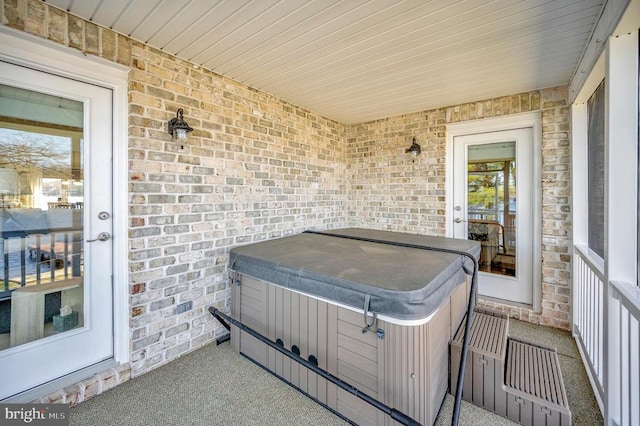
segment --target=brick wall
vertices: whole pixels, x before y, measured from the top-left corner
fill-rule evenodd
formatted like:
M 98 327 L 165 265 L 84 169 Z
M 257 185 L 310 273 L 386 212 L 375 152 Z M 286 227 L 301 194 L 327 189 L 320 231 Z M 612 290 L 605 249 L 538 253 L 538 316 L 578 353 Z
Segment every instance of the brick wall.
M 223 331 L 204 309 L 213 303 L 224 307 L 228 302 L 226 266 L 228 249 L 236 245 L 296 233 L 306 229 L 326 229 L 350 225 L 444 236 L 445 170 L 445 123 L 541 109 L 544 123 L 543 150 L 543 314 L 499 306 L 519 318 L 568 329 L 569 162 L 567 94 L 564 88 L 550 89 L 408 115 L 348 127 L 287 102 L 205 70 L 35 0 L 0 0 L 2 24 L 130 67 L 129 90 L 129 134 L 128 143 L 129 161 L 129 283 L 116 283 L 130 288 L 131 364 L 97 376 L 43 398 L 43 400 L 76 403 L 205 344 Z M 194 129 L 188 142 L 182 146 L 173 142 L 166 131 L 166 122 L 174 116 L 178 107 L 184 109 L 185 118 Z M 418 137 L 424 151 L 413 163 L 404 153 L 413 135 Z M 193 310 L 176 315 L 176 305 L 192 300 Z
M 566 87 L 558 87 L 399 116 L 351 126 L 347 128 L 348 157 L 347 170 L 349 189 L 349 220 L 352 226 L 445 236 L 445 224 L 446 124 L 533 111 L 542 111 L 542 182 L 536 183 L 542 186 L 542 313 L 537 313 L 528 309 L 488 302 L 484 304 L 508 313 L 512 317 L 563 329 L 570 328 L 570 190 L 570 161 L 568 92 Z M 414 136 L 423 150 L 420 156 L 413 158 L 405 153 Z
M 131 42 L 132 68 L 129 85 L 130 131 L 129 143 L 130 247 L 132 362 L 135 375 L 210 341 L 217 325 L 205 308 L 213 303 L 222 306 L 229 302 L 226 267 L 229 249 L 234 246 L 295 233 L 311 228 L 330 228 L 344 225 L 346 204 L 344 127 L 339 124 L 261 92 L 208 72 L 136 42 Z M 178 108 L 184 108 L 185 118 L 194 129 L 188 142 L 182 146 L 172 141 L 166 131 L 166 124 Z M 193 300 L 194 310 L 181 315 L 175 315 L 176 305 Z
M 445 228 L 445 108 L 431 111 L 400 116 L 347 127 L 348 159 L 347 171 L 349 186 L 349 219 L 352 224 L 370 228 L 444 236 Z M 405 153 L 414 135 L 421 146 L 422 153 L 414 158 Z

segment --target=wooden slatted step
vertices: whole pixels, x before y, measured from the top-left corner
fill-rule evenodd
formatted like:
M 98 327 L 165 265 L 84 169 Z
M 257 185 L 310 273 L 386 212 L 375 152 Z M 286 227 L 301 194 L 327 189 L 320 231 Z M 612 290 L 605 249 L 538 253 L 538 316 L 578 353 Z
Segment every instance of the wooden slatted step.
M 508 317 L 504 314 L 481 308 L 475 308 L 472 324 L 462 398 L 467 401 L 503 416 L 506 415 L 507 395 L 503 385 L 508 332 Z M 465 320 L 460 327 L 451 343 L 450 390 L 453 395 L 456 391 L 459 366 L 464 335 Z
M 571 413 L 569 408 L 557 353 L 555 349 L 514 338 L 509 338 L 508 343 L 505 378 L 505 384 L 508 395 L 507 413 L 506 417 L 521 424 L 530 425 L 557 425 L 566 426 L 571 424 Z
M 497 357 L 504 358 L 508 333 L 508 318 L 505 314 L 481 308 L 475 308 L 471 332 L 471 339 L 468 346 L 477 352 Z M 466 319 L 461 325 L 452 341 L 461 346 L 463 342 Z
M 474 312 L 464 382 L 463 399 L 511 420 L 524 425 L 541 426 L 571 426 L 571 417 L 557 354 L 555 349 L 508 336 L 508 316 L 487 309 L 475 308 Z M 464 321 L 451 343 L 450 392 L 455 395 L 465 325 Z

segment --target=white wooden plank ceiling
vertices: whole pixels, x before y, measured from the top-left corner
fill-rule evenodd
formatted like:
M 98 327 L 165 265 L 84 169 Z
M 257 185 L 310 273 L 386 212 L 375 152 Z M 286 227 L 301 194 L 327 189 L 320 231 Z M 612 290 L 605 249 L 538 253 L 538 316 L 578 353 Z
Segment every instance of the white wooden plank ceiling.
M 359 123 L 402 114 L 566 84 L 574 72 L 603 7 L 603 0 L 431 0 L 187 0 L 46 0 L 52 5 L 253 87 L 258 88 L 345 124 Z

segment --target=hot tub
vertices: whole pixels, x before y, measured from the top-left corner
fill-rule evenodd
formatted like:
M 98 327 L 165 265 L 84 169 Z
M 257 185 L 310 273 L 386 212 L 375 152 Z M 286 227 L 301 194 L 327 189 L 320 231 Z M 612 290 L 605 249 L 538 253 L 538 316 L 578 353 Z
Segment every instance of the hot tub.
M 464 315 L 469 294 L 470 278 L 463 269 L 463 263 L 469 271 L 473 262 L 461 255 L 358 240 L 351 237 L 419 246 L 458 250 L 479 257 L 480 246 L 477 242 L 382 231 L 351 228 L 327 231 L 332 235 L 305 233 L 234 248 L 229 255 L 232 274 L 232 316 L 254 330 L 289 349 L 372 397 L 424 424 L 433 424 L 446 392 L 448 380 L 448 345 Z M 231 342 L 235 349 L 335 412 L 360 425 L 392 424 L 388 416 L 237 328 L 231 327 Z

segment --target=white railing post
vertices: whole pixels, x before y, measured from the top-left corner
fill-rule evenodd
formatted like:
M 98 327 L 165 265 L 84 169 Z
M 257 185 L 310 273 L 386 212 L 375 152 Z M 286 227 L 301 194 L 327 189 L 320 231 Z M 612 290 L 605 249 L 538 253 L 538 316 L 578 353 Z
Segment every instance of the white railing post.
M 638 30 L 636 17 L 634 31 L 615 34 L 608 38 L 606 49 L 606 96 L 605 167 L 606 174 L 605 205 L 605 280 L 613 289 L 608 291 L 604 306 L 607 323 L 604 381 L 606 391 L 604 419 L 606 424 L 633 425 L 640 424 L 640 418 L 633 418 L 634 412 L 630 407 L 638 406 L 640 395 L 633 394 L 637 377 L 631 377 L 632 369 L 637 371 L 637 366 L 632 366 L 634 357 L 633 352 L 638 350 L 638 336 L 632 334 L 638 320 L 640 301 L 637 297 L 638 233 L 638 93 Z
M 619 356 L 614 356 L 615 353 L 614 348 L 619 348 L 620 336 L 620 327 L 619 321 L 621 313 L 615 289 L 609 285 L 607 288 L 607 316 L 608 320 L 606 345 L 607 351 L 605 358 L 605 374 L 604 376 L 605 382 L 608 386 L 605 401 L 604 420 L 606 425 L 620 425 L 619 420 L 617 422 L 613 419 L 620 419 L 620 406 L 614 402 L 620 401 L 620 386 L 612 386 L 614 381 L 610 379 L 611 376 L 620 371 Z
M 608 399 L 605 423 L 609 425 L 635 425 L 640 424 L 640 312 L 640 290 L 635 284 L 613 281 L 608 285 L 609 303 L 609 344 L 610 356 L 608 361 L 609 386 L 607 394 Z

